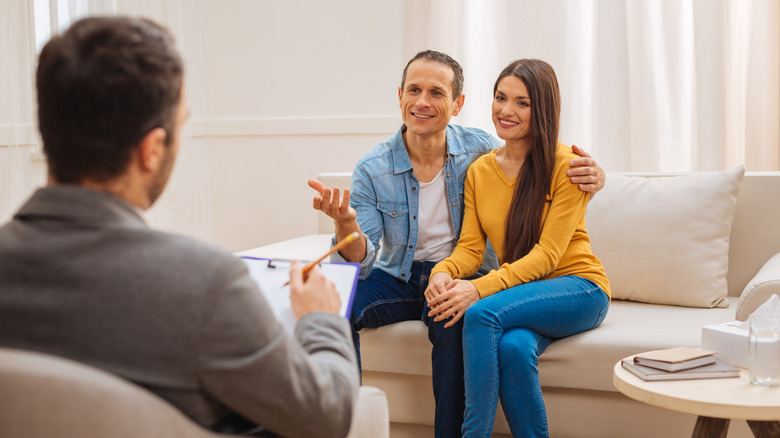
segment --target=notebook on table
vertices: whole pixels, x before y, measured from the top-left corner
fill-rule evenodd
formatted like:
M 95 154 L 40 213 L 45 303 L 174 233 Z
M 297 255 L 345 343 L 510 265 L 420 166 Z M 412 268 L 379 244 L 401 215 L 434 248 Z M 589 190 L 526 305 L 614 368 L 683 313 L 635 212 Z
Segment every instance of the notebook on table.
M 721 360 L 716 358 L 715 363 L 694 368 L 673 372 L 666 371 L 637 364 L 632 360 L 622 359 L 622 367 L 645 381 L 687 380 L 690 379 L 729 378 L 739 377 L 740 373 L 739 369 Z

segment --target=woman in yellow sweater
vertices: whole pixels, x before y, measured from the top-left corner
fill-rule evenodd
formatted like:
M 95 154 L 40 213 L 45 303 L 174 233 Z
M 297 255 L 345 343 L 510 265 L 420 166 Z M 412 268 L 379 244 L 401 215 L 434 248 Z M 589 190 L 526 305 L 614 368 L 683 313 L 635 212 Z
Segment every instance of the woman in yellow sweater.
M 609 304 L 609 283 L 601 263 L 591 250 L 584 219 L 589 196 L 571 183 L 566 175 L 570 161 L 576 157 L 568 146 L 558 143 L 560 96 L 556 76 L 551 66 L 544 61 L 527 59 L 513 62 L 502 71 L 494 85 L 493 120 L 499 137 L 505 141 L 505 145 L 478 159 L 469 167 L 464 189 L 465 208 L 461 235 L 453 254 L 435 266 L 425 295 L 436 321 L 450 318 L 450 326 L 465 315 L 463 333 L 466 399 L 465 417 L 462 431 L 464 437 L 490 437 L 499 396 L 513 436 L 548 436 L 546 414 L 538 376 L 538 357 L 552 341 L 597 327 L 605 318 Z M 473 280 L 462 280 L 475 274 L 481 265 L 487 237 L 491 241 L 502 264 L 499 269 Z

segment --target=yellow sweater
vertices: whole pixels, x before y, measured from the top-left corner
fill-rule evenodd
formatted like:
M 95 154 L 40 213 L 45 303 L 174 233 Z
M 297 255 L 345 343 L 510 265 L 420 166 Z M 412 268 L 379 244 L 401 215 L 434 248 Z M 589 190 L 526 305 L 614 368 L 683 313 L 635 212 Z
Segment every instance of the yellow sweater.
M 571 183 L 566 174 L 571 160 L 577 157 L 568 146 L 559 143 L 556 150 L 556 157 L 550 190 L 547 195 L 542 218 L 542 229 L 539 241 L 527 255 L 511 264 L 506 263 L 482 277 L 472 281 L 482 298 L 497 292 L 522 284 L 537 280 L 573 275 L 592 280 L 610 297 L 609 283 L 600 260 L 592 253 L 589 237 L 585 228 L 585 216 L 589 195 L 579 190 L 576 184 Z M 500 167 L 496 158 L 496 149 L 474 161 L 468 170 L 464 190 L 464 215 L 461 235 L 452 255 L 439 263 L 433 268 L 432 273 L 441 272 L 449 273 L 453 278 L 466 278 L 475 274 L 482 263 L 487 237 L 491 241 L 500 261 L 504 258 L 505 222 L 513 194 L 516 178 L 509 178 Z

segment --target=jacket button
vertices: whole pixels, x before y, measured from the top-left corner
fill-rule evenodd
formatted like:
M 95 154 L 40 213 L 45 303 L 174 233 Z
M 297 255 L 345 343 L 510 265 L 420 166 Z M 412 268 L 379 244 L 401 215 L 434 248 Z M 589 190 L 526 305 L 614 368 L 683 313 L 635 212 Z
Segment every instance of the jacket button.
M 396 215 L 396 214 L 395 210 L 393 213 L 392 211 L 392 215 Z
M 452 206 L 456 206 L 456 203 L 452 203 Z
M 412 187 L 412 191 L 415 191 L 416 189 L 416 187 Z
M 416 216 L 413 216 L 413 220 L 416 220 Z
M 403 273 L 402 272 L 401 277 L 405 277 L 405 275 L 407 274 Z
M 449 172 L 446 176 L 448 179 L 450 176 Z
M 409 245 L 409 249 L 412 249 L 414 247 L 411 245 Z

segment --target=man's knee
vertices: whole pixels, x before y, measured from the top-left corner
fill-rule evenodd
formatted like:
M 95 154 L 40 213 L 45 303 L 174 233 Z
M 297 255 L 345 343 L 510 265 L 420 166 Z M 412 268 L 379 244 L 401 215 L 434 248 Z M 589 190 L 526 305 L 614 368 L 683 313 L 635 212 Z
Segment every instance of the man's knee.
M 381 288 L 376 281 L 372 281 L 372 277 L 376 277 L 373 272 L 367 279 L 358 281 L 350 315 L 350 321 L 353 327 L 353 330 L 358 331 L 366 327 L 365 318 L 366 313 L 379 301 L 383 299 L 381 296 Z
M 442 343 L 455 343 L 461 346 L 462 340 L 463 323 L 462 319 L 452 326 L 444 328 L 448 321 L 434 322 L 432 318 L 427 322 L 428 326 L 429 339 L 433 344 Z

